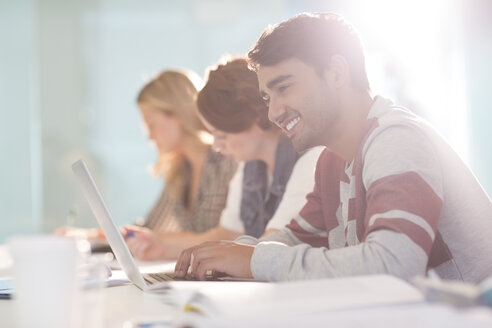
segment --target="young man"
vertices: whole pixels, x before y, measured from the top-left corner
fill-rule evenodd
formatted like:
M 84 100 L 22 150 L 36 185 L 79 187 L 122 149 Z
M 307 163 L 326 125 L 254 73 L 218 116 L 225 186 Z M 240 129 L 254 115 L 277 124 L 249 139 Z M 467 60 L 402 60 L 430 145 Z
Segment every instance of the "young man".
M 274 281 L 385 273 L 407 279 L 433 268 L 442 278 L 478 282 L 492 274 L 492 202 L 471 172 L 458 156 L 431 127 L 419 118 L 380 96 L 372 97 L 365 69 L 364 56 L 360 41 L 352 26 L 336 14 L 303 14 L 284 22 L 263 34 L 249 54 L 251 64 L 257 72 L 261 94 L 269 106 L 269 118 L 284 130 L 298 151 L 317 145 L 327 146 L 317 164 L 315 187 L 302 211 L 282 230 L 270 235 L 261 242 L 252 238 L 240 238 L 233 242 L 210 242 L 185 250 L 176 264 L 176 274 L 183 275 L 189 267 L 197 278 L 203 278 L 208 269 L 239 277 L 252 277 L 256 279 Z

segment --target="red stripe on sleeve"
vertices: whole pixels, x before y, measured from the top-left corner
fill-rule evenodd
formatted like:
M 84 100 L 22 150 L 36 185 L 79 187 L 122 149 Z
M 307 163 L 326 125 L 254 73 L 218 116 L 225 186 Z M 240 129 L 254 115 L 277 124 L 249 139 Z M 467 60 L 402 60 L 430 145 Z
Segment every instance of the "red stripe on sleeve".
M 408 212 L 418 216 L 425 220 L 436 234 L 440 212 L 442 208 L 442 200 L 432 189 L 421 176 L 414 172 L 406 172 L 401 174 L 393 175 L 382 178 L 372 183 L 366 195 L 367 203 L 367 208 L 364 222 L 366 229 L 366 235 L 375 228 L 380 229 L 386 227 L 391 230 L 398 231 L 407 235 L 424 249 L 428 255 L 433 244 L 426 241 L 428 234 L 424 229 L 420 230 L 415 228 L 417 225 L 407 220 L 393 220 L 376 219 L 381 221 L 375 227 L 371 227 L 367 230 L 369 220 L 374 214 L 387 212 L 393 210 L 399 210 Z M 408 221 L 408 225 L 403 223 Z

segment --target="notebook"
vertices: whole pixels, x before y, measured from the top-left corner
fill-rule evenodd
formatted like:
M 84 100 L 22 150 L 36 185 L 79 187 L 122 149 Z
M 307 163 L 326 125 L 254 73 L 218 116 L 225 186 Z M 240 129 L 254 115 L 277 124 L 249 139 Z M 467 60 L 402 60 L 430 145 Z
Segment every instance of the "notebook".
M 98 223 L 103 231 L 110 246 L 118 262 L 130 281 L 142 290 L 146 290 L 167 287 L 166 281 L 176 280 L 172 273 L 167 272 L 142 274 L 139 270 L 132 255 L 117 226 L 114 221 L 111 213 L 103 198 L 101 193 L 84 160 L 79 160 L 72 164 L 72 170 L 76 178 L 82 189 L 84 195 L 89 204 L 92 211 L 95 216 Z

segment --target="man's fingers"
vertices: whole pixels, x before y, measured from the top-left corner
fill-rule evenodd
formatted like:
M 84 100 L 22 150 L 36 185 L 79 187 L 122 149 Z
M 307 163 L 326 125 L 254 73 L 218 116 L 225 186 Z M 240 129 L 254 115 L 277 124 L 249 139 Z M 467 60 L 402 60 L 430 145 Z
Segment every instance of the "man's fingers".
M 179 257 L 175 267 L 175 275 L 180 278 L 184 277 L 186 274 L 190 265 L 192 253 L 194 248 L 189 248 L 182 251 Z
M 199 280 L 206 280 L 208 271 L 216 271 L 214 270 L 215 262 L 216 262 L 214 258 L 208 258 L 206 259 L 202 259 L 196 267 L 194 271 L 192 273 L 195 278 Z
M 186 249 L 180 254 L 179 258 L 175 267 L 175 275 L 180 278 L 185 276 L 188 271 L 188 269 L 191 265 L 191 272 L 194 273 L 198 264 L 203 260 L 209 257 L 216 255 L 216 251 L 221 242 L 206 242 L 199 245 Z
M 194 250 L 192 254 L 193 256 L 193 260 L 191 264 L 191 269 L 192 275 L 198 279 L 203 280 L 205 276 L 201 276 L 207 273 L 202 273 L 200 268 L 203 267 L 204 263 L 210 264 L 216 262 L 211 262 L 211 260 L 216 259 L 222 259 L 221 253 L 224 249 L 220 243 L 213 243 L 208 243 L 202 244 L 202 246 Z M 209 270 L 214 268 L 208 268 Z

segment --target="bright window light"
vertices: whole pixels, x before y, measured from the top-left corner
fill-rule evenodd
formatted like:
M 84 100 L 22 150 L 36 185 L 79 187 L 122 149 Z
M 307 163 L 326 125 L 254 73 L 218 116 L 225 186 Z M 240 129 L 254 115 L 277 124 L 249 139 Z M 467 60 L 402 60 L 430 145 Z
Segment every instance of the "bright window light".
M 468 149 L 465 83 L 462 31 L 462 19 L 460 15 L 460 0 L 438 0 L 430 1 L 420 0 L 406 1 L 377 0 L 351 2 L 351 7 L 346 11 L 350 13 L 350 18 L 359 29 L 367 51 L 368 72 L 374 94 L 389 95 L 400 105 L 408 107 L 431 122 L 465 160 L 468 160 Z

